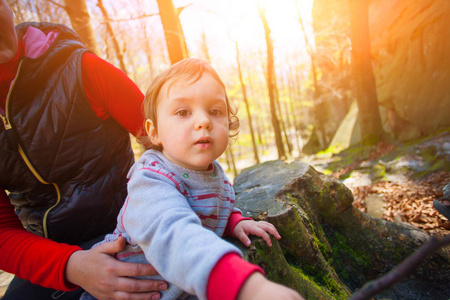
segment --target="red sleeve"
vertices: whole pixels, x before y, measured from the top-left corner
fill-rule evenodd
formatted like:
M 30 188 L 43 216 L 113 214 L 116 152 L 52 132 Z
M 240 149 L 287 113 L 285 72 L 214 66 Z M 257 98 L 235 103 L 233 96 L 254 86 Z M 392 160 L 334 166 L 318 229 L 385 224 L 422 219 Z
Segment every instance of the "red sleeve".
M 125 73 L 92 53 L 86 52 L 82 57 L 82 79 L 85 93 L 93 110 L 100 118 L 105 119 L 112 117 L 128 131 L 135 136 L 144 123 L 144 118 L 142 108 L 142 104 L 144 96 L 131 79 L 127 77 Z
M 238 255 L 234 253 L 228 253 L 222 257 L 213 269 L 210 275 L 207 286 L 207 299 L 222 300 L 234 300 L 236 299 L 241 288 L 247 278 L 254 272 L 259 272 L 264 273 L 260 267 L 245 261 Z
M 74 290 L 76 286 L 65 281 L 65 267 L 68 259 L 74 251 L 81 250 L 78 246 L 72 246 L 65 244 L 60 244 L 45 238 L 40 237 L 26 231 L 17 217 L 7 195 L 4 190 L 0 189 L 0 269 L 16 275 L 17 277 L 29 280 L 33 283 L 46 287 L 65 291 Z
M 230 217 L 224 232 L 224 236 L 230 236 L 234 237 L 234 229 L 237 223 L 238 223 L 243 220 L 252 220 L 251 218 L 245 217 L 242 216 L 241 212 L 237 211 L 231 213 Z

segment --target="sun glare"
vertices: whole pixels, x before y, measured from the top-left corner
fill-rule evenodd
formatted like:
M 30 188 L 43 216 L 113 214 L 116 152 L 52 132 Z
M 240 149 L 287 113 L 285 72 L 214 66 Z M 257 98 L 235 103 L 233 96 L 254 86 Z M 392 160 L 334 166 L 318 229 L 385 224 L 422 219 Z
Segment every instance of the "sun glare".
M 312 0 L 198 0 L 193 2 L 181 1 L 173 1 L 177 7 L 183 6 L 192 3 L 180 16 L 181 21 L 188 44 L 194 51 L 200 47 L 202 32 L 206 36 L 208 47 L 213 55 L 227 61 L 233 60 L 235 56 L 235 50 L 234 41 L 238 43 L 240 51 L 252 51 L 265 48 L 265 41 L 264 30 L 258 12 L 258 5 L 265 10 L 268 23 L 271 30 L 271 35 L 275 49 L 280 56 L 299 51 L 304 48 L 304 37 L 298 19 L 299 10 L 308 34 L 312 35 L 311 18 Z M 298 1 L 298 9 L 296 3 Z

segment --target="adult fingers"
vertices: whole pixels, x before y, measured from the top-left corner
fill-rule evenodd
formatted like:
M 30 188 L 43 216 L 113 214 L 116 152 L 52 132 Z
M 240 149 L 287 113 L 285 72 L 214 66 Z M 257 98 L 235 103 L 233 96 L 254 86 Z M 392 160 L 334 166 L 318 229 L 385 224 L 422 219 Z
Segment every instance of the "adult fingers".
M 99 252 L 107 254 L 113 255 L 123 250 L 126 244 L 126 241 L 124 237 L 119 237 L 117 240 L 103 243 L 93 248 L 92 250 L 96 250 Z
M 117 260 L 113 255 L 123 250 L 126 244 L 125 238 L 121 237 L 115 241 L 107 242 L 102 244 L 92 249 L 92 250 L 100 253 L 112 255 L 115 261 L 110 261 L 110 264 L 108 266 L 110 272 L 119 276 L 124 276 L 131 277 L 151 275 L 156 275 L 158 274 L 156 270 L 152 265 L 148 264 L 128 263 Z
M 137 294 L 141 293 L 150 294 L 156 294 L 153 292 L 157 292 L 165 290 L 168 288 L 168 284 L 161 280 L 140 279 L 124 277 L 120 277 L 116 282 L 115 291 L 122 292 L 130 294 Z M 160 293 L 155 293 L 158 294 Z
M 113 292 L 112 299 L 121 300 L 153 300 L 160 299 L 161 297 L 160 293 L 156 292 L 150 293 L 130 293 L 119 291 L 118 291 L 114 293 Z
M 110 266 L 114 269 L 113 272 L 117 275 L 123 277 L 132 277 L 152 275 L 157 275 L 158 273 L 154 267 L 152 265 L 148 264 L 134 263 L 124 262 L 117 260 L 116 259 L 114 266 Z

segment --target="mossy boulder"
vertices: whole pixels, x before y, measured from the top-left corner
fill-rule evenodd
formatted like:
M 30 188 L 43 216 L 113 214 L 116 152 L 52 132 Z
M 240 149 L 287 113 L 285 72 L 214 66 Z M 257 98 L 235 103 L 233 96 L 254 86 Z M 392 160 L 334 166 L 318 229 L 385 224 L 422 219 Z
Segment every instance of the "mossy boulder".
M 242 210 L 244 216 L 267 220 L 276 226 L 282 237 L 279 241 L 273 240 L 273 247 L 269 248 L 261 239 L 254 239 L 250 249 L 243 249 L 249 261 L 259 264 L 265 269 L 268 278 L 296 289 L 307 299 L 346 299 L 367 282 L 375 279 L 386 273 L 430 239 L 430 235 L 425 232 L 405 223 L 393 223 L 369 216 L 352 206 L 353 196 L 349 189 L 334 177 L 321 174 L 307 164 L 296 161 L 289 164 L 281 161 L 271 161 L 246 169 L 235 179 L 234 186 L 237 195 L 236 206 Z M 419 267 L 411 277 L 383 293 L 383 298 L 398 299 L 418 299 L 422 297 L 437 299 L 450 295 L 450 251 L 448 247 L 440 250 Z

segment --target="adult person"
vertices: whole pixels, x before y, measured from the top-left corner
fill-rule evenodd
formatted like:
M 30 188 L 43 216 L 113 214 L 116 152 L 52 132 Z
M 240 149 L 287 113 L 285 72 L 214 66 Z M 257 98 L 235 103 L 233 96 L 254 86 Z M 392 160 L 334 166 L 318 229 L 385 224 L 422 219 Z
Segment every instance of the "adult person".
M 130 145 L 129 132 L 136 133 L 143 121 L 140 108 L 143 98 L 142 93 L 125 74 L 88 51 L 73 31 L 65 26 L 48 23 L 25 23 L 14 27 L 12 11 L 5 0 L 0 0 L 0 114 L 3 121 L 0 128 L 0 269 L 16 275 L 2 299 L 70 299 L 79 297 L 83 288 L 99 298 L 132 299 L 159 299 L 159 291 L 168 285 L 162 281 L 139 280 L 128 277 L 156 274 L 150 265 L 125 263 L 115 259 L 113 254 L 124 249 L 125 242 L 123 238 L 88 251 L 92 244 L 114 229 L 116 216 L 126 196 L 126 174 L 133 161 L 133 154 Z

